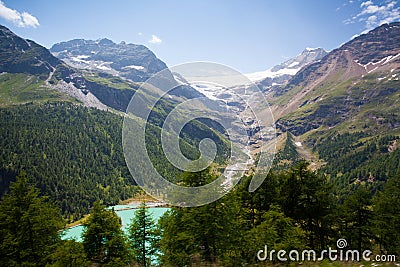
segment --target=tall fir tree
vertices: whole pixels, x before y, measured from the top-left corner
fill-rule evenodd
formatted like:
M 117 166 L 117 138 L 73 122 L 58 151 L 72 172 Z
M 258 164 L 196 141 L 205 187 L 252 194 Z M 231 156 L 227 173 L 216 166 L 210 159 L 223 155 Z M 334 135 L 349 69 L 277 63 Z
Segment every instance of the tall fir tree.
M 83 246 L 88 257 L 91 261 L 100 263 L 106 266 L 124 266 L 128 265 L 131 259 L 125 236 L 121 228 L 121 220 L 113 210 L 108 210 L 98 202 L 95 202 L 89 217 L 84 225 L 85 229 L 82 235 L 83 239 Z
M 132 219 L 129 228 L 129 239 L 131 248 L 133 252 L 133 255 L 137 263 L 141 266 L 150 266 L 152 260 L 156 255 L 158 248 L 159 237 L 159 233 L 151 214 L 146 207 L 144 202 L 142 203 L 137 211 L 135 211 L 135 215 Z
M 82 243 L 71 240 L 65 240 L 61 241 L 59 245 L 55 251 L 52 255 L 52 263 L 47 267 L 89 267 L 90 263 L 87 258 L 85 253 L 84 248 Z
M 279 189 L 280 203 L 285 215 L 295 220 L 301 227 L 304 231 L 308 232 L 307 241 L 309 247 L 319 250 L 324 249 L 328 242 L 329 229 L 331 228 L 332 220 L 330 214 L 332 211 L 334 201 L 332 187 L 327 181 L 325 177 L 318 174 L 308 169 L 309 164 L 305 161 L 301 161 L 298 165 L 292 168 L 287 172 L 281 173 L 280 178 L 280 191 Z
M 236 266 L 242 264 L 241 246 L 243 243 L 243 234 L 241 224 L 241 211 L 237 195 L 233 194 L 228 194 L 219 200 L 203 206 L 185 208 L 175 207 L 160 220 L 160 224 L 163 232 L 160 244 L 162 252 L 161 260 L 163 265 L 170 266 L 184 266 L 200 264 L 200 262 L 214 263 L 217 262 L 226 266 Z M 188 173 L 184 173 L 182 181 L 186 186 L 200 186 L 212 182 L 218 177 L 216 172 L 212 168 L 208 168 L 198 172 Z
M 382 192 L 377 193 L 377 194 L 373 200 L 374 206 L 374 215 L 373 220 L 374 228 L 373 230 L 382 251 L 393 254 L 400 255 L 400 185 L 400 174 L 389 179 Z
M 60 241 L 59 232 L 64 225 L 60 210 L 54 205 L 49 202 L 47 198 L 43 196 L 39 196 L 39 190 L 33 186 L 29 185 L 26 175 L 22 172 L 17 178 L 16 182 L 11 184 L 9 194 L 5 195 L 0 204 L 0 266 L 44 266 L 51 261 L 50 256 L 54 251 Z
M 272 205 L 269 211 L 265 212 L 263 215 L 263 220 L 260 224 L 248 231 L 247 240 L 247 245 L 244 249 L 247 251 L 247 255 L 253 256 L 249 260 L 255 262 L 259 261 L 256 256 L 256 252 L 263 249 L 267 245 L 269 253 L 272 250 L 278 251 L 281 250 L 290 251 L 294 249 L 300 251 L 306 248 L 305 242 L 306 232 L 297 225 L 293 219 L 285 216 L 278 206 Z M 275 261 L 278 259 L 274 258 L 272 259 Z M 265 256 L 269 256 L 268 252 Z
M 346 238 L 350 247 L 360 251 L 371 248 L 371 242 L 370 242 L 372 235 L 371 231 L 372 225 L 372 208 L 371 193 L 364 185 L 359 185 L 352 194 L 346 197 L 342 206 L 340 206 L 340 232 L 341 238 Z

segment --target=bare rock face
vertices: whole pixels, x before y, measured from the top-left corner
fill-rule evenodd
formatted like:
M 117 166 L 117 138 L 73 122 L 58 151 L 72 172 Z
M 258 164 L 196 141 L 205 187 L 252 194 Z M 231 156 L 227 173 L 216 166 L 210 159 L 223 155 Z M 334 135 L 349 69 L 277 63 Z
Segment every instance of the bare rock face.
M 108 39 L 93 40 L 75 39 L 70 41 L 58 43 L 53 45 L 50 50 L 55 56 L 64 61 L 69 65 L 76 68 L 96 71 L 121 76 L 136 82 L 143 82 L 156 73 L 167 68 L 166 64 L 155 56 L 153 52 L 143 45 L 127 44 L 124 42 L 117 44 Z M 172 74 L 169 78 L 172 78 Z
M 277 122 L 277 127 L 283 131 L 289 131 L 297 135 L 301 135 L 311 130 L 323 127 L 332 128 L 342 123 L 353 124 L 360 124 L 373 120 L 374 114 L 380 112 L 379 124 L 385 123 L 385 127 L 389 130 L 396 128 L 399 121 L 390 114 L 395 114 L 399 90 L 400 62 L 400 22 L 385 24 L 365 34 L 358 36 L 340 47 L 332 51 L 320 60 L 305 67 L 290 79 L 287 85 L 276 88 L 274 92 L 274 99 L 284 99 L 279 106 L 274 108 L 280 112 L 275 117 L 280 118 Z
M 0 25 L 0 72 L 19 73 L 38 75 L 42 80 L 46 80 L 50 74 L 62 61 L 53 56 L 47 49 L 30 40 L 24 39 L 16 35 L 7 28 Z
M 389 24 L 385 24 L 367 33 L 357 37 L 338 48 L 332 51 L 326 56 L 319 61 L 309 65 L 297 73 L 289 82 L 285 89 L 288 89 L 297 85 L 308 86 L 323 78 L 340 73 L 338 80 L 344 80 L 375 72 L 396 68 L 400 65 L 400 22 L 396 22 Z

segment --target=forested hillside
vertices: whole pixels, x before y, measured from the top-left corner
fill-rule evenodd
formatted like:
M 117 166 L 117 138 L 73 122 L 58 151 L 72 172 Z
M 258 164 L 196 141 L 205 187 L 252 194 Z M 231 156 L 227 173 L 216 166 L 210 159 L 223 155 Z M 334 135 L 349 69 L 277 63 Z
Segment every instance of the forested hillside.
M 8 186 L 21 171 L 25 171 L 33 183 L 37 185 L 43 195 L 48 195 L 62 210 L 63 216 L 70 220 L 78 219 L 87 213 L 96 200 L 102 200 L 105 205 L 116 204 L 120 201 L 132 197 L 138 189 L 135 186 L 135 178 L 140 177 L 145 179 L 148 174 L 145 169 L 140 169 L 131 174 L 126 166 L 122 148 L 122 131 L 123 115 L 130 100 L 141 84 L 108 74 L 91 71 L 82 72 L 69 66 L 55 57 L 44 47 L 32 41 L 21 38 L 4 26 L 0 26 L 0 118 L 0 196 L 8 191 Z M 151 112 L 146 128 L 146 148 L 152 162 L 158 172 L 171 181 L 176 182 L 182 172 L 167 161 L 161 147 L 161 128 L 168 113 L 185 98 L 167 96 L 157 102 Z M 180 134 L 180 146 L 183 152 L 188 158 L 195 159 L 199 157 L 198 144 L 204 138 L 208 137 L 215 141 L 218 151 L 216 163 L 224 165 L 229 148 L 228 142 L 222 132 L 212 129 L 214 125 L 206 120 L 193 120 L 185 126 Z M 140 56 L 144 60 L 156 60 L 157 68 L 148 67 L 153 73 L 165 68 L 165 64 L 154 56 L 152 52 L 143 46 L 139 46 L 140 50 L 152 55 L 153 59 L 146 59 L 146 55 Z M 151 87 L 143 91 L 144 97 L 155 97 Z M 144 155 L 132 153 L 133 160 L 142 159 Z M 134 59 L 137 51 L 134 49 L 130 52 Z M 179 88 L 178 93 L 189 89 Z M 121 45 L 127 49 L 135 47 Z M 137 133 L 131 133 L 133 139 Z
M 2 193 L 7 189 L 9 183 L 23 169 L 36 185 L 37 184 L 43 194 L 48 195 L 59 204 L 66 216 L 71 218 L 78 218 L 87 212 L 95 200 L 101 199 L 108 204 L 114 204 L 121 200 L 132 196 L 135 191 L 134 181 L 125 165 L 121 144 L 121 133 L 122 117 L 117 115 L 68 103 L 58 102 L 39 105 L 32 104 L 0 109 L 0 127 L 1 157 L 0 157 Z
M 122 149 L 122 127 L 123 117 L 116 114 L 65 102 L 55 102 L 40 104 L 28 104 L 0 109 L 0 144 L 2 148 L 0 153 L 0 171 L 1 195 L 6 191 L 10 182 L 23 169 L 36 185 L 37 184 L 43 194 L 48 195 L 59 204 L 65 216 L 71 219 L 76 219 L 87 213 L 94 202 L 101 199 L 107 205 L 116 204 L 120 201 L 132 197 L 137 189 L 133 178 L 127 169 Z M 180 171 L 170 164 L 165 158 L 158 142 L 160 130 L 157 126 L 149 124 L 146 137 L 147 147 L 151 158 L 158 171 L 172 181 L 176 181 Z M 194 122 L 192 126 L 195 130 L 191 140 L 186 137 L 191 143 L 181 140 L 181 145 L 187 156 L 195 159 L 198 154 L 197 149 L 193 146 L 202 139 L 201 136 L 210 132 L 203 124 Z M 218 147 L 225 151 L 226 144 L 220 141 Z M 144 169 L 142 173 L 133 174 L 140 176 L 146 174 Z M 218 135 L 212 137 L 219 139 Z M 142 155 L 136 155 L 139 159 Z

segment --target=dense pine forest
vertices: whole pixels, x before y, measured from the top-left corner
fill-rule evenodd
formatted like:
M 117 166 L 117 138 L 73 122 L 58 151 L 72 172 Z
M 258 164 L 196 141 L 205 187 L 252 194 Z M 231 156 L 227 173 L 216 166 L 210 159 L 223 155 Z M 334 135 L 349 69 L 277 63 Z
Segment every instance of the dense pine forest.
M 294 143 L 294 136 L 288 132 L 283 148 L 278 151 L 273 168 L 260 188 L 251 194 L 247 189 L 252 176 L 245 176 L 234 190 L 216 202 L 196 208 L 172 208 L 157 222 L 152 220 L 145 207 L 139 209 L 127 236 L 121 229 L 121 221 L 113 211 L 104 208 L 136 195 L 140 191 L 130 175 L 123 158 L 121 132 L 123 116 L 66 102 L 49 102 L 40 104 L 28 104 L 0 109 L 1 147 L 1 184 L 2 192 L 0 225 L 1 266 L 89 266 L 94 263 L 103 266 L 202 266 L 207 263 L 216 266 L 230 266 L 262 264 L 256 255 L 267 244 L 270 250 L 314 250 L 318 253 L 329 247 L 335 247 L 337 239 L 346 238 L 349 249 L 370 250 L 377 254 L 400 255 L 400 223 L 400 151 L 397 147 L 398 135 L 369 136 L 368 131 L 338 134 L 308 140 L 325 164 L 316 171 L 311 171 L 308 163 L 302 160 Z M 161 148 L 157 140 L 160 136 L 160 128 L 150 123 L 146 138 L 153 162 L 164 175 L 187 186 L 198 186 L 213 181 L 218 173 L 217 169 L 209 169 L 196 173 L 183 173 L 172 168 L 158 152 Z M 84 222 L 83 243 L 62 239 L 60 234 L 66 223 L 76 220 L 89 213 L 89 217 Z M 197 158 L 196 142 L 207 136 L 207 130 L 197 132 L 197 138 L 181 138 L 182 149 L 190 158 Z M 194 122 L 198 130 L 204 127 L 198 122 Z M 264 264 L 279 264 L 275 261 Z
M 276 156 L 273 168 L 260 188 L 251 194 L 247 188 L 252 177 L 243 177 L 239 185 L 230 193 L 214 203 L 195 208 L 172 208 L 158 222 L 152 221 L 145 207 L 140 207 L 127 235 L 121 229 L 121 221 L 113 211 L 104 208 L 136 195 L 139 190 L 128 170 L 123 156 L 121 130 L 123 119 L 120 115 L 66 102 L 45 102 L 0 108 L 0 139 L 2 150 L 0 156 L 0 177 L 2 199 L 0 205 L 0 266 L 90 266 L 94 264 L 105 266 L 226 266 L 276 264 L 281 262 L 260 262 L 256 253 L 267 245 L 270 250 L 314 250 L 318 253 L 329 247 L 335 247 L 337 239 L 344 238 L 348 243 L 347 249 L 371 250 L 376 254 L 399 256 L 400 232 L 400 158 L 398 144 L 399 136 L 394 134 L 375 136 L 367 130 L 308 137 L 307 143 L 324 163 L 317 171 L 312 171 L 308 163 L 302 160 L 292 134 L 288 132 L 286 140 Z M 163 116 L 154 112 L 146 132 L 147 148 L 158 171 L 171 180 L 189 186 L 198 186 L 213 181 L 221 166 L 196 173 L 185 173 L 173 168 L 161 154 L 159 121 Z M 226 144 L 219 133 L 207 130 L 208 121 L 194 121 L 185 128 L 181 137 L 181 148 L 188 157 L 194 159 L 198 156 L 197 142 L 210 135 L 217 143 L 221 154 L 226 152 Z M 82 237 L 83 243 L 61 239 L 61 231 L 67 224 L 89 213 L 89 217 L 83 222 L 86 229 Z
M 397 147 L 397 143 L 400 138 L 398 135 L 388 134 L 374 135 L 368 130 L 354 132 L 336 133 L 309 142 L 315 142 L 312 149 L 327 163 L 320 171 L 329 174 L 330 178 L 338 184 L 338 189 L 342 189 L 346 195 L 349 189 L 348 185 L 359 182 L 365 182 L 370 184 L 375 190 L 381 188 L 389 178 L 394 176 L 399 172 L 400 164 L 400 151 Z
M 135 195 L 137 188 L 134 180 L 126 166 L 124 155 L 122 149 L 122 129 L 123 117 L 113 113 L 66 102 L 48 102 L 40 104 L 28 104 L 0 109 L 0 145 L 2 149 L 0 153 L 0 195 L 4 194 L 10 184 L 21 170 L 25 171 L 30 179 L 39 186 L 41 192 L 57 202 L 65 217 L 71 220 L 76 220 L 88 213 L 90 208 L 96 200 L 102 200 L 105 205 L 112 205 Z M 160 141 L 161 130 L 157 125 L 157 121 L 162 119 L 160 113 L 152 112 L 151 121 L 155 124 L 148 124 L 146 131 L 146 144 L 151 160 L 159 172 L 167 178 L 175 182 L 182 172 L 167 161 L 162 151 Z M 197 145 L 205 136 L 216 140 L 219 151 L 217 162 L 222 163 L 227 146 L 222 137 L 218 134 L 211 131 L 202 122 L 194 121 L 183 129 L 183 134 L 180 142 L 182 151 L 190 158 L 195 159 L 198 154 Z M 136 173 L 141 177 L 146 173 Z M 196 133 L 189 136 L 188 131 Z M 134 154 L 138 159 L 142 156 Z
M 128 198 L 135 192 L 134 181 L 131 177 L 125 163 L 122 152 L 120 131 L 123 118 L 112 114 L 67 103 L 59 103 L 55 102 L 41 105 L 29 104 L 22 106 L 0 109 L 1 119 L 0 123 L 1 147 L 2 147 L 0 161 L 2 190 L 6 189 L 10 181 L 14 180 L 17 174 L 23 170 L 32 181 L 38 185 L 42 193 L 55 200 L 67 218 L 74 219 L 86 214 L 94 201 L 101 199 L 107 204 L 115 204 L 122 199 Z
M 121 221 L 115 213 L 96 201 L 84 224 L 83 243 L 67 240 L 61 241 L 59 232 L 64 226 L 61 210 L 48 198 L 40 195 L 38 189 L 34 187 L 24 173 L 20 174 L 15 182 L 11 183 L 10 192 L 3 196 L 0 206 L 0 266 L 92 266 L 97 263 L 103 266 L 207 266 L 251 266 L 255 264 L 279 264 L 278 260 L 260 262 L 256 253 L 267 245 L 270 250 L 313 250 L 318 253 L 329 247 L 335 248 L 337 239 L 343 238 L 347 240 L 347 249 L 362 251 L 371 249 L 374 254 L 399 256 L 400 232 L 400 210 L 400 173 L 389 178 L 380 191 L 374 191 L 368 183 L 355 183 L 352 187 L 352 192 L 344 197 L 338 197 L 335 193 L 335 184 L 329 182 L 325 176 L 309 170 L 306 162 L 302 161 L 295 166 L 286 170 L 269 173 L 261 187 L 253 193 L 246 191 L 252 177 L 245 177 L 237 188 L 216 202 L 196 208 L 172 208 L 157 222 L 153 221 L 145 206 L 139 207 L 126 235 L 121 229 Z M 199 183 L 207 183 L 215 179 L 216 172 L 209 168 L 197 173 L 185 173 L 181 180 L 188 186 Z M 310 265 L 323 264 L 310 261 Z M 322 261 L 329 265 L 329 259 Z

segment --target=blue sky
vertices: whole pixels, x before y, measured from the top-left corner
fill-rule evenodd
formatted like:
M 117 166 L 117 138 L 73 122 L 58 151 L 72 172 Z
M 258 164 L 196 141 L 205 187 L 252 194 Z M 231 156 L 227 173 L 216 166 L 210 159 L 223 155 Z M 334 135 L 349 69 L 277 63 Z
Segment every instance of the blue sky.
M 143 44 L 150 48 L 156 55 L 170 66 L 191 61 L 211 61 L 227 65 L 245 73 L 264 70 L 300 53 L 305 47 L 322 47 L 327 50 L 332 50 L 361 32 L 379 26 L 382 22 L 400 21 L 400 9 L 397 1 L 318 0 L 253 0 L 127 0 L 109 1 L 95 0 L 65 1 L 43 0 L 1 0 L 0 5 L 0 23 L 24 38 L 31 39 L 49 48 L 52 44 L 76 38 L 97 39 L 105 37 L 117 42 L 125 41 L 130 43 Z

